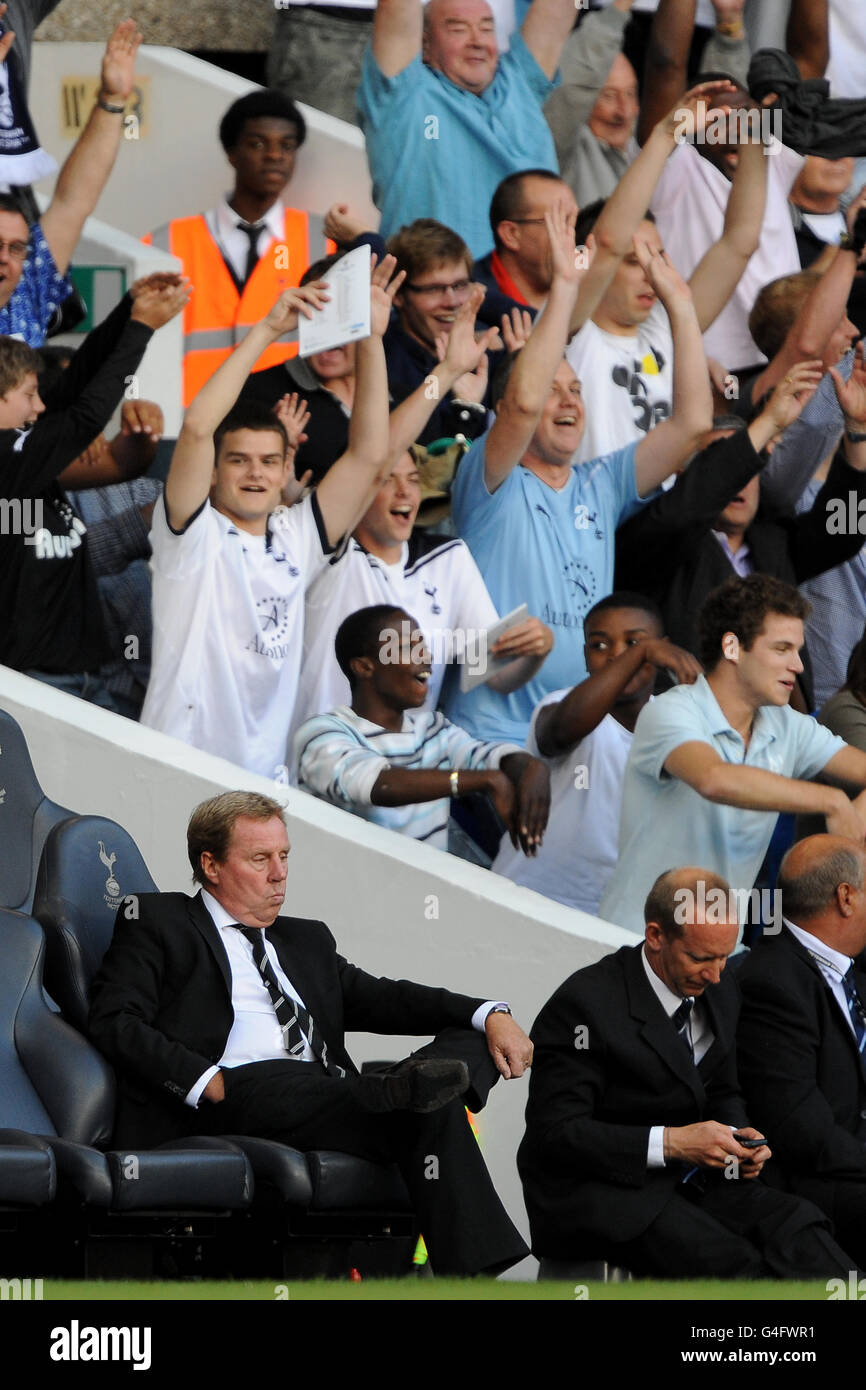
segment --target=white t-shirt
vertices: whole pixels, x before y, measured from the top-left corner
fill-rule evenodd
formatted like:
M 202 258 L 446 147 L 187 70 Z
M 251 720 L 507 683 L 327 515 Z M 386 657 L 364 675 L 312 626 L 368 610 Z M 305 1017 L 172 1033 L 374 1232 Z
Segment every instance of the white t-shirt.
M 597 727 L 571 750 L 556 757 L 545 757 L 538 748 L 535 731 L 539 712 L 547 705 L 561 701 L 570 691 L 563 689 L 546 696 L 535 708 L 527 740 L 527 751 L 547 763 L 551 776 L 551 811 L 542 846 L 534 859 L 513 848 L 509 837 L 504 835 L 492 869 L 509 879 L 565 904 L 597 916 L 600 902 L 617 861 L 621 802 L 625 768 L 634 735 L 608 713 Z
M 829 0 L 829 41 L 830 55 L 826 73 L 832 97 L 862 98 L 864 89 L 864 69 L 866 65 L 866 11 L 861 3 L 852 5 L 851 0 Z
M 571 340 L 564 355 L 581 382 L 587 417 L 584 432 L 573 462 L 582 463 L 600 457 L 644 438 L 647 431 L 671 416 L 672 388 L 673 341 L 668 316 L 662 304 L 658 301 L 633 336 L 620 336 L 603 331 L 590 318 Z
M 795 236 L 787 199 L 805 158 L 774 140 L 772 152 L 767 157 L 767 198 L 759 245 L 749 262 L 728 303 L 704 335 L 705 352 L 731 371 L 765 362 L 748 331 L 748 317 L 758 293 L 768 282 L 800 270 Z M 688 280 L 708 249 L 721 237 L 731 185 L 729 180 L 689 143 L 677 145 L 663 169 L 651 203 L 662 242 L 678 272 Z
M 336 632 L 345 618 L 362 608 L 385 603 L 402 608 L 417 621 L 432 652 L 433 668 L 424 709 L 435 710 L 449 657 L 459 660 L 462 649 L 472 655 L 471 645 L 480 641 L 476 635 L 494 624 L 499 616 L 471 553 L 462 539 L 423 538 L 403 544 L 400 562 L 390 565 L 369 553 L 353 538 L 345 552 L 323 567 L 307 591 L 302 668 L 292 727 L 293 734 L 305 720 L 338 707 L 351 705 L 351 690 L 333 654 Z
M 268 536 L 256 537 L 242 531 L 207 502 L 179 535 L 170 529 L 163 502 L 155 507 L 151 532 L 153 585 L 153 658 L 151 678 L 141 718 L 143 723 L 265 776 L 286 781 L 287 741 L 297 688 L 302 649 L 305 589 L 331 556 L 315 495 L 289 509 L 280 506 L 270 515 Z

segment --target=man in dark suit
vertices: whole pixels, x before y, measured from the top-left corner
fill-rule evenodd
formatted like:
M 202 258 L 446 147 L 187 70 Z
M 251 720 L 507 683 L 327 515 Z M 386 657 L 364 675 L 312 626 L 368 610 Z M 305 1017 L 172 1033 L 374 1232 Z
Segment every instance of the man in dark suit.
M 527 1250 L 497 1198 L 458 1095 L 479 1110 L 497 1076 L 520 1076 L 531 1060 L 532 1045 L 504 1005 L 366 974 L 338 955 L 333 937 L 323 923 L 277 916 L 285 895 L 289 843 L 279 803 L 257 794 L 237 792 L 216 797 L 195 809 L 187 832 L 190 863 L 203 891 L 193 899 L 177 893 L 141 895 L 136 921 L 119 912 L 112 943 L 93 984 L 90 1020 L 92 1039 L 120 1072 L 120 1096 L 115 1141 L 123 1147 L 154 1145 L 191 1133 L 245 1133 L 276 1139 L 302 1149 L 332 1148 L 400 1166 L 438 1273 L 497 1272 L 522 1259 Z M 345 1028 L 397 1034 L 441 1034 L 431 1045 L 385 1074 L 360 1076 L 344 1047 Z
M 769 1177 L 820 1206 L 832 1217 L 838 1238 L 862 1266 L 866 1260 L 866 1076 L 864 1072 L 866 976 L 857 958 L 866 946 L 866 855 L 861 845 L 838 836 L 816 835 L 797 843 L 782 860 L 778 881 L 784 915 L 782 932 L 759 940 L 738 977 L 744 999 L 738 1033 L 738 1066 L 750 1110 L 772 1139 L 774 1158 Z
M 832 1240 L 826 1218 L 813 1205 L 764 1187 L 757 1179 L 770 1153 L 759 1132 L 749 1126 L 737 1083 L 734 1044 L 738 997 L 733 979 L 721 974 L 738 937 L 737 915 L 727 882 L 707 869 L 687 868 L 665 872 L 654 884 L 646 903 L 646 936 L 641 946 L 625 947 L 571 976 L 544 1007 L 531 1033 L 536 1047 L 527 1112 L 527 1131 L 518 1153 L 535 1254 L 558 1259 L 605 1259 L 641 1275 L 661 1277 L 821 1277 L 848 1272 L 853 1263 Z

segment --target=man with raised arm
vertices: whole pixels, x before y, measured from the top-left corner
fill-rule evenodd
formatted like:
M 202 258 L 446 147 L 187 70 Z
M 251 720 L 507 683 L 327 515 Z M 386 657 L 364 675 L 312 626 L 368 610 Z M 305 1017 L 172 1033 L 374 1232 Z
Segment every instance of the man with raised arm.
M 670 419 L 626 447 L 586 465 L 572 464 L 586 422 L 580 383 L 562 355 L 582 273 L 574 249 L 574 211 L 557 204 L 546 214 L 554 269 L 550 296 L 525 346 L 514 358 L 492 428 L 474 444 L 460 465 L 452 492 L 455 526 L 471 548 L 495 604 L 505 614 L 522 602 L 555 631 L 555 646 L 538 676 L 504 699 L 481 688 L 468 694 L 454 692 L 445 705 L 447 716 L 477 736 L 525 740 L 534 706 L 550 691 L 571 687 L 586 675 L 582 623 L 591 606 L 613 588 L 614 531 L 619 522 L 690 456 L 711 421 L 711 394 L 698 325 L 689 289 L 661 253 L 638 242 L 641 262 L 671 316 L 675 348 L 674 409 Z
M 491 249 L 487 207 L 501 178 L 522 168 L 541 167 L 557 172 L 553 139 L 541 109 L 554 87 L 561 48 L 576 19 L 573 0 L 535 0 L 505 54 L 498 55 L 493 14 L 485 0 L 400 0 L 378 0 L 371 45 L 365 52 L 357 102 L 372 172 L 374 200 L 382 213 L 381 231 L 386 237 L 419 217 L 432 217 L 455 229 L 466 241 L 477 259 Z
M 389 447 L 387 382 L 382 341 L 400 275 L 391 280 L 394 261 L 388 256 L 373 272 L 371 291 L 371 335 L 357 344 L 357 386 L 347 449 L 310 497 L 289 509 L 279 504 L 290 474 L 285 427 L 257 402 L 232 410 L 253 363 L 270 343 L 297 327 L 299 313 L 309 318 L 327 297 L 322 281 L 285 293 L 204 386 L 187 411 L 166 484 L 163 502 L 155 511 L 152 530 L 154 585 L 154 653 L 151 679 L 141 721 L 264 775 L 285 780 L 287 739 L 296 693 L 302 648 L 304 591 L 357 519 L 369 491 L 387 476 Z
M 66 274 L 86 218 L 93 213 L 113 166 L 123 131 L 125 105 L 133 89 L 135 59 L 141 38 L 132 19 L 118 24 L 108 41 L 101 68 L 100 90 L 87 124 L 60 171 L 51 201 L 43 216 L 29 228 L 16 199 L 8 194 L 0 194 L 0 333 L 21 337 L 33 348 L 41 345 L 58 308 L 72 291 Z M 8 49 L 8 33 L 0 44 L 0 58 Z

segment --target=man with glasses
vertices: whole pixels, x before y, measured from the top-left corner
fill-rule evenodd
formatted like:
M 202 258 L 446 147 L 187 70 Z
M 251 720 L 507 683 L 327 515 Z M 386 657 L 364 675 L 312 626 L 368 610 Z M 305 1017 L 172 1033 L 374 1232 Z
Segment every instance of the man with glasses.
M 21 338 L 31 347 L 40 347 L 59 307 L 73 291 L 66 273 L 86 218 L 93 212 L 115 161 L 123 128 L 123 113 L 133 87 L 135 58 L 141 38 L 132 20 L 117 25 L 109 40 L 103 57 L 96 103 L 82 132 L 59 173 L 52 201 L 41 218 L 30 227 L 15 197 L 0 193 L 0 334 Z M 7 34 L 0 45 L 0 61 L 4 60 L 15 35 Z
M 406 272 L 406 278 L 394 301 L 396 311 L 384 340 L 389 386 L 393 398 L 399 403 L 429 379 L 431 392 L 439 388 L 431 373 L 444 355 L 453 324 L 472 287 L 472 257 L 468 246 L 454 231 L 433 219 L 420 219 L 403 228 L 388 241 L 388 252 L 396 257 L 398 269 Z M 465 373 L 439 401 L 421 437 L 422 443 L 462 434 L 472 440 L 485 429 L 487 414 L 484 402 L 488 380 L 488 362 L 485 354 L 475 371 Z
M 524 170 L 508 176 L 500 182 L 491 200 L 489 218 L 495 249 L 474 264 L 472 277 L 488 290 L 487 311 L 506 312 L 515 307 L 534 313 L 542 308 L 549 292 L 553 274 L 549 237 L 547 232 L 545 215 L 557 199 L 564 199 L 567 204 L 576 206 L 568 186 L 561 178 L 547 170 L 539 168 Z

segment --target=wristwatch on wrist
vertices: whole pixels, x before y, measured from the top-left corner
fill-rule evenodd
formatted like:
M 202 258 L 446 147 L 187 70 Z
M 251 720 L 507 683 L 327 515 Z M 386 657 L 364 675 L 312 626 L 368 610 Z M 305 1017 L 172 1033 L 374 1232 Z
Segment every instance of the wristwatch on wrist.
M 97 98 L 97 105 L 103 110 L 111 114 L 123 114 L 125 110 L 125 103 L 117 104 L 110 101 L 103 97 L 101 91 Z

